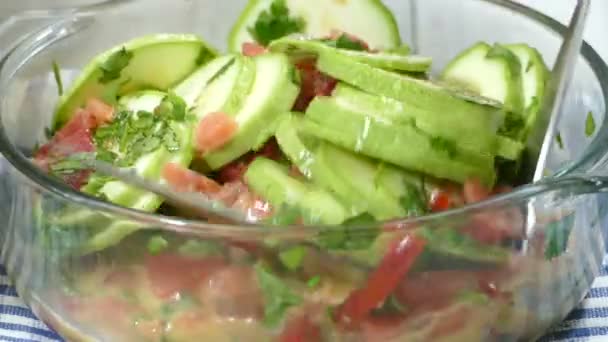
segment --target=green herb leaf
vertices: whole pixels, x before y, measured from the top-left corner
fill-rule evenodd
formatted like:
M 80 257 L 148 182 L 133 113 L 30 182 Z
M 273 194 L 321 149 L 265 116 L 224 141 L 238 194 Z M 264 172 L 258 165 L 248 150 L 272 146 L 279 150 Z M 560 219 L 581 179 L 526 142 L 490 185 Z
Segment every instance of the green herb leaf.
M 57 86 L 58 94 L 60 96 L 62 96 L 64 92 L 63 83 L 61 75 L 60 68 L 57 62 L 53 60 L 52 67 L 55 81 Z
M 50 165 L 50 169 L 53 174 L 69 174 L 80 171 L 90 169 L 90 161 L 95 159 L 95 154 L 88 152 L 82 152 L 73 154 L 54 163 Z
M 556 141 L 558 145 L 559 148 L 563 150 L 564 148 L 564 144 L 563 139 L 560 132 L 558 132 L 556 136 Z
M 285 36 L 295 33 L 299 33 L 303 31 L 306 25 L 302 17 L 290 17 L 290 12 L 285 0 L 275 0 L 271 5 L 269 10 L 262 11 L 253 26 L 248 28 L 249 32 L 256 41 L 260 44 L 266 46 L 272 41 Z
M 574 215 L 568 215 L 560 220 L 552 222 L 545 228 L 545 259 L 551 259 L 556 258 L 566 251 L 568 240 L 574 224 Z
M 265 304 L 264 311 L 264 323 L 270 327 L 276 327 L 283 319 L 286 312 L 290 307 L 299 305 L 302 301 L 301 297 L 293 293 L 288 286 L 284 282 L 261 265 L 257 264 L 255 267 L 257 278 L 259 285 L 262 290 Z
M 160 104 L 155 111 L 157 115 L 169 118 L 176 121 L 184 121 L 187 111 L 187 105 L 183 99 L 171 91 L 163 100 Z
M 273 225 L 284 226 L 289 225 L 293 225 L 298 223 L 298 221 L 302 219 L 302 213 L 300 209 L 294 206 L 290 206 L 285 204 L 278 208 L 277 208 L 274 214 L 270 218 L 266 220 L 266 224 Z
M 590 110 L 587 115 L 586 121 L 585 124 L 585 135 L 588 137 L 592 137 L 596 130 L 596 125 L 592 110 L 591 112 Z
M 380 232 L 378 228 L 372 226 L 366 227 L 377 222 L 374 217 L 367 213 L 363 214 L 345 221 L 341 226 L 333 227 L 320 232 L 317 243 L 323 248 L 331 250 L 361 250 L 369 248 L 376 239 Z
M 365 51 L 366 49 L 365 45 L 362 43 L 349 37 L 348 35 L 343 33 L 336 39 L 324 39 L 323 41 L 326 45 L 340 49 L 359 51 Z
M 168 241 L 158 234 L 157 236 L 151 237 L 148 242 L 147 245 L 148 252 L 153 255 L 156 255 L 161 253 L 168 248 L 169 244 Z
M 133 57 L 133 53 L 127 50 L 123 47 L 122 49 L 109 56 L 107 60 L 100 66 L 101 72 L 102 70 L 102 75 L 99 80 L 102 84 L 108 83 L 109 82 L 120 78 L 123 69 L 126 68 Z
M 285 251 L 280 252 L 279 257 L 280 260 L 285 267 L 291 271 L 296 271 L 301 265 L 304 258 L 306 254 L 306 250 L 303 246 L 298 246 L 289 249 Z
M 318 286 L 321 280 L 321 277 L 318 275 L 315 276 L 308 280 L 307 285 L 310 288 L 314 288 Z
M 406 184 L 406 191 L 404 195 L 400 198 L 400 203 L 401 207 L 407 211 L 407 215 L 413 217 L 417 216 L 421 216 L 427 213 L 428 209 L 425 197 L 418 188 L 410 184 Z
M 223 255 L 224 251 L 223 247 L 219 243 L 211 241 L 193 240 L 188 240 L 178 248 L 178 251 L 181 255 L 195 257 L 199 257 L 216 256 Z
M 430 141 L 431 145 L 432 148 L 444 152 L 451 158 L 455 157 L 457 153 L 457 149 L 455 144 L 451 141 L 442 137 L 432 137 Z
M 208 61 L 212 59 L 216 56 L 216 54 L 206 46 L 202 46 L 200 50 L 199 54 L 196 60 L 196 64 L 197 66 L 201 66 L 207 62 Z

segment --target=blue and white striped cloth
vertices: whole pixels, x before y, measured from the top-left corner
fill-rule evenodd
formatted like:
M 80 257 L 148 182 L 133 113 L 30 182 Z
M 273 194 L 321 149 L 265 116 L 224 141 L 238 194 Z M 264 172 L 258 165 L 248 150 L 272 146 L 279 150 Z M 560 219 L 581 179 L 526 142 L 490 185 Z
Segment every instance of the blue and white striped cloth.
M 608 341 L 608 267 L 607 258 L 602 269 L 601 274 L 595 281 L 586 299 L 575 309 L 571 313 L 563 324 L 543 338 L 543 342 L 550 341 Z M 62 338 L 38 320 L 17 295 L 15 288 L 11 285 L 4 268 L 0 266 L 0 342 L 62 342 Z

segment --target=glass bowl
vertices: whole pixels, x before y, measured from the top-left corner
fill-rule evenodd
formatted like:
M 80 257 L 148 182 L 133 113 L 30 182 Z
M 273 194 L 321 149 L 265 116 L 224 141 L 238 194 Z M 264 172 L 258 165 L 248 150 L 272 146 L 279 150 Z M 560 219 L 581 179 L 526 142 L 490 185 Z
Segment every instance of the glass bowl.
M 153 33 L 196 33 L 220 49 L 226 48 L 226 38 L 245 1 L 158 0 L 154 1 L 99 1 L 84 7 L 25 12 L 0 25 L 0 42 L 12 32 L 10 48 L 0 62 L 0 149 L 4 156 L 0 170 L 0 194 L 2 201 L 1 258 L 22 296 L 39 317 L 68 340 L 141 341 L 380 341 L 402 340 L 415 341 L 517 341 L 537 338 L 565 317 L 585 295 L 599 270 L 605 249 L 602 228 L 606 211 L 608 126 L 605 122 L 608 91 L 608 68 L 591 47 L 584 45 L 560 125 L 561 144 L 555 144 L 551 154 L 547 180 L 458 210 L 374 226 L 353 227 L 349 234 L 365 236 L 382 228 L 387 244 L 395 243 L 397 255 L 417 237 L 443 233 L 445 244 L 438 252 L 423 253 L 392 294 L 398 303 L 386 300 L 378 310 L 397 310 L 399 319 L 389 319 L 380 311 L 377 316 L 350 324 L 335 324 L 336 316 L 350 292 L 387 279 L 395 269 L 408 263 L 407 257 L 387 266 L 389 256 L 333 250 L 323 254 L 312 246 L 322 237 L 332 237 L 332 227 L 270 227 L 221 225 L 145 213 L 118 207 L 76 192 L 37 169 L 28 158 L 38 142 L 43 141 L 58 96 L 51 69 L 52 61 L 58 61 L 67 84 L 92 57 L 108 48 L 135 37 Z M 417 53 L 434 57 L 436 72 L 460 51 L 480 40 L 491 42 L 526 42 L 540 50 L 550 65 L 554 61 L 564 29 L 559 23 L 528 8 L 502 0 L 424 1 L 384 1 L 395 12 L 404 42 L 409 42 Z M 306 257 L 297 276 L 287 275 L 285 281 L 277 283 L 264 267 L 252 266 L 263 259 L 270 266 L 276 256 L 260 252 L 261 241 L 273 251 L 285 251 L 286 246 L 305 246 Z M 517 233 L 508 243 L 482 248 L 452 232 L 491 227 Z M 148 251 L 149 242 L 162 236 L 170 247 L 159 254 Z M 585 133 L 586 114 L 593 114 L 598 129 L 591 135 Z M 272 322 L 269 315 L 287 313 Z M 291 328 L 291 340 L 283 333 Z

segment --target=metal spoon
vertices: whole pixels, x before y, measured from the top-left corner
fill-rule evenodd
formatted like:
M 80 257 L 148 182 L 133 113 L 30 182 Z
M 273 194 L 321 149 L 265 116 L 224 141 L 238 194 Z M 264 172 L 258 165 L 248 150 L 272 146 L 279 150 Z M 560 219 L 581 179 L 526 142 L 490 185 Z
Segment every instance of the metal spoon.
M 569 26 L 564 36 L 564 40 L 559 52 L 546 89 L 546 93 L 536 122 L 531 131 L 526 143 L 526 157 L 524 161 L 525 168 L 523 173 L 526 183 L 536 182 L 543 178 L 548 157 L 555 138 L 558 123 L 562 110 L 565 95 L 570 85 L 576 66 L 583 42 L 583 35 L 590 7 L 590 0 L 578 0 L 576 7 Z
M 119 168 L 109 163 L 93 159 L 89 159 L 85 163 L 90 167 L 98 172 L 117 179 L 125 183 L 161 196 L 168 202 L 177 207 L 190 211 L 198 217 L 208 219 L 210 218 L 228 221 L 227 223 L 251 223 L 245 214 L 240 211 L 227 207 L 222 203 L 200 193 L 184 192 L 178 192 L 158 182 L 148 180 L 138 175 L 133 170 Z

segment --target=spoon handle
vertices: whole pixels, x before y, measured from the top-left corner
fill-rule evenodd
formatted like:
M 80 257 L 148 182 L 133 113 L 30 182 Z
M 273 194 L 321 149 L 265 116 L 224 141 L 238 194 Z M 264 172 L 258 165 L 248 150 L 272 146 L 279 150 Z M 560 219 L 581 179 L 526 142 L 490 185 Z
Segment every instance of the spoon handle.
M 175 206 L 189 211 L 201 218 L 211 218 L 218 219 L 234 223 L 247 223 L 247 218 L 241 212 L 227 207 L 220 202 L 198 193 L 181 192 L 177 192 L 164 185 L 157 182 L 151 182 L 131 171 L 113 166 L 112 164 L 97 160 L 92 160 L 89 165 L 98 172 L 119 180 L 133 186 L 156 194 L 162 197 L 168 202 Z
M 534 173 L 527 173 L 534 176 L 527 181 L 535 182 L 543 178 L 548 157 L 555 137 L 563 102 L 575 71 L 578 59 L 583 42 L 583 36 L 590 6 L 590 0 L 578 0 L 576 7 L 569 26 L 564 36 L 564 40 L 559 52 L 546 89 L 546 93 L 536 122 L 530 133 L 526 143 L 527 150 L 526 155 L 526 164 L 534 168 Z

